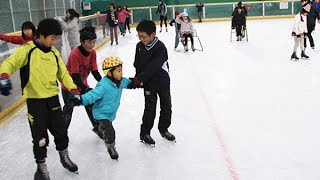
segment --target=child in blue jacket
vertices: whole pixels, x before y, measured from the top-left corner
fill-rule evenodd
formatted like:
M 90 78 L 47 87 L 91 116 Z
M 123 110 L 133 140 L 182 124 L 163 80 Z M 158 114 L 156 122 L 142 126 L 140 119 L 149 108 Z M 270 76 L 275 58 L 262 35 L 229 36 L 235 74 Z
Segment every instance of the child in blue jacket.
M 113 56 L 105 59 L 103 63 L 103 71 L 106 76 L 101 79 L 97 84 L 95 88 L 85 94 L 81 95 L 80 102 L 74 104 L 81 104 L 85 106 L 93 104 L 92 111 L 94 119 L 100 123 L 99 127 L 99 131 L 102 132 L 104 140 L 106 144 L 107 148 L 109 154 L 112 159 L 118 159 L 119 156 L 115 148 L 115 131 L 112 122 L 116 117 L 116 113 L 119 107 L 123 88 L 132 88 L 132 84 L 130 79 L 122 77 L 122 66 L 123 62 L 117 57 Z

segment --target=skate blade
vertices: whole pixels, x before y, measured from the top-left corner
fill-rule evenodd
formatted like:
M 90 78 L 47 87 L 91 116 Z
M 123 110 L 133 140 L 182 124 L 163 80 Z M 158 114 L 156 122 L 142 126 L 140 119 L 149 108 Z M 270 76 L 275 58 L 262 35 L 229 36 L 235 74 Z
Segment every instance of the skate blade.
M 155 144 L 152 144 L 146 143 L 142 140 L 140 140 L 140 142 L 146 145 L 151 147 L 155 147 Z
M 72 173 L 79 174 L 79 173 L 80 172 L 76 171 Z
M 303 58 L 305 57 L 301 58 L 301 59 L 305 60 L 309 60 L 309 58 Z

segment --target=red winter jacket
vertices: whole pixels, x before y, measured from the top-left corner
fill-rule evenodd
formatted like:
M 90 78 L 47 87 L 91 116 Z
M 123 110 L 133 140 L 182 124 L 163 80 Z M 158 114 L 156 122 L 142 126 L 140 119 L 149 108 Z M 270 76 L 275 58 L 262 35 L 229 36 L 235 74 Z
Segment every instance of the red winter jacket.
M 26 36 L 26 39 L 23 39 L 22 34 L 21 36 L 9 35 L 4 34 L 0 34 L 0 40 L 1 40 L 15 44 L 24 44 L 28 42 L 29 41 L 33 40 L 35 38 L 32 36 Z

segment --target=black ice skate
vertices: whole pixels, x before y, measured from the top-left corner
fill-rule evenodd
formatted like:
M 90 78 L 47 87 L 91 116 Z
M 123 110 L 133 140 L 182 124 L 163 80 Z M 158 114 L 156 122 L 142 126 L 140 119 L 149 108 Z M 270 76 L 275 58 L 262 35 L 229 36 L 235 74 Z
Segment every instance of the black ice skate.
M 155 142 L 150 135 L 140 135 L 140 138 L 141 142 L 142 142 L 153 147 L 155 147 Z
M 192 52 L 193 51 L 195 51 L 194 45 L 191 45 Z
M 293 52 L 292 56 L 291 54 L 291 60 L 293 60 L 298 61 L 299 59 L 296 54 L 296 52 Z
M 237 41 L 240 41 L 240 36 L 237 36 Z
M 176 142 L 175 139 L 176 139 L 174 135 L 167 131 L 166 132 L 162 132 L 160 133 L 162 137 L 170 141 L 175 142 Z
M 113 144 L 106 144 L 108 152 L 112 160 L 113 159 L 118 160 L 119 156 L 115 148 L 115 143 L 111 143 Z
M 308 60 L 309 58 L 310 57 L 306 55 L 304 50 L 303 52 L 302 50 L 301 55 L 301 59 L 304 59 Z
M 60 159 L 60 161 L 64 168 L 68 169 L 70 172 L 74 172 L 74 173 L 78 174 L 78 166 L 74 163 L 73 163 L 69 157 L 68 153 L 68 149 L 66 149 L 62 151 L 59 151 Z
M 43 163 L 37 163 L 37 171 L 36 171 L 34 176 L 34 180 L 50 180 L 49 173 L 47 169 L 47 167 L 45 163 L 46 162 L 41 162 Z
M 184 49 L 187 53 L 188 49 L 188 46 L 186 45 L 185 44 Z

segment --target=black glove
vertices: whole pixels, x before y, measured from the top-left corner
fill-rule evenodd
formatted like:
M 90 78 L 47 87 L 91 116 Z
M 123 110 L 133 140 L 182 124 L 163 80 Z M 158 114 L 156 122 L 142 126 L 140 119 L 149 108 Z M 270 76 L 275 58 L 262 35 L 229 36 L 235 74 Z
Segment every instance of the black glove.
M 77 90 L 71 90 L 71 94 L 73 95 L 70 96 L 70 100 L 74 105 L 75 106 L 80 106 L 82 103 L 81 97 L 79 91 Z
M 93 89 L 91 88 L 89 86 L 87 87 L 81 91 L 81 94 L 84 94 L 90 91 L 91 90 Z
M 142 82 L 138 77 L 133 77 L 135 78 L 129 78 L 131 81 L 132 82 L 128 84 L 127 88 L 129 89 L 142 88 L 143 83 Z
M 2 75 L 1 73 L 0 80 L 0 90 L 2 95 L 7 96 L 10 94 L 10 91 L 12 88 L 11 82 L 9 78 L 9 75 L 5 73 L 3 73 Z

